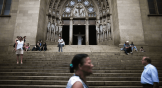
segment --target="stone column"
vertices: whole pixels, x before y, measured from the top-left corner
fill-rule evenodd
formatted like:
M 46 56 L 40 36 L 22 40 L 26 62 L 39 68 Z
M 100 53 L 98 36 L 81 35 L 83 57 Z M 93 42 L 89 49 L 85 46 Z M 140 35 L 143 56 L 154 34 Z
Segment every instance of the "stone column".
M 86 45 L 89 45 L 89 22 L 87 18 L 86 20 L 86 31 L 85 29 L 86 33 Z
M 71 17 L 70 19 L 70 24 L 69 37 L 69 45 L 72 45 L 73 37 L 73 21 Z

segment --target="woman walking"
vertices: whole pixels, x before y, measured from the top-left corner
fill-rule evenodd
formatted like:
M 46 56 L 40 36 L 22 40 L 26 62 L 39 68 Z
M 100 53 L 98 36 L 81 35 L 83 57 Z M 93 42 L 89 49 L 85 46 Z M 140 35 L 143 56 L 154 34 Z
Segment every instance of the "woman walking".
M 73 59 L 71 64 L 70 65 L 70 72 L 72 73 L 76 72 L 75 73 L 69 80 L 67 84 L 67 87 L 65 88 L 88 88 L 87 82 L 86 81 L 86 77 L 90 75 L 91 74 L 92 74 L 93 63 L 92 65 L 91 60 L 87 54 L 78 54 L 76 55 L 75 55 Z
M 20 36 L 19 41 L 16 42 L 15 48 L 17 56 L 17 64 L 19 64 L 19 57 L 21 57 L 21 64 L 23 64 L 22 59 L 23 61 L 23 50 L 24 42 L 22 36 L 21 38 Z

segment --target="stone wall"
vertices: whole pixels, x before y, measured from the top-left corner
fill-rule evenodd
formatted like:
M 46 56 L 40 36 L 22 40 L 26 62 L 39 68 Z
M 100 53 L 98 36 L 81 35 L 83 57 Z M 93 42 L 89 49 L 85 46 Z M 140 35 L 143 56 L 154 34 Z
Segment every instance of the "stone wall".
M 15 28 L 14 33 L 14 38 L 19 35 L 22 36 L 27 36 L 26 42 L 32 44 L 30 45 L 34 45 L 36 42 L 37 28 L 38 24 L 39 10 L 40 4 L 40 0 L 19 0 L 17 15 Z
M 39 15 L 38 27 L 37 32 L 37 38 L 36 39 L 37 41 L 41 39 L 42 41 L 43 39 L 43 43 L 46 39 L 46 37 L 47 29 L 46 31 L 47 25 L 46 18 L 47 20 L 46 15 L 48 14 L 46 14 L 48 10 L 47 11 L 48 5 L 48 0 L 41 0 L 40 4 Z
M 0 17 L 0 53 L 5 53 L 9 50 L 8 49 L 9 44 L 13 45 L 14 43 L 15 37 L 17 36 L 13 37 L 14 33 L 15 27 L 17 16 L 18 7 L 19 3 L 19 0 L 12 0 L 12 2 L 10 12 L 11 17 Z
M 144 33 L 145 43 L 149 45 L 149 49 L 150 53 L 151 51 L 155 51 L 159 52 L 160 50 L 162 53 L 162 16 L 148 16 L 149 14 L 148 4 L 147 0 L 139 0 L 140 2 L 140 8 L 142 20 Z
M 111 2 L 110 6 L 112 15 L 111 16 L 111 20 L 112 18 L 111 23 L 112 32 L 113 36 L 112 34 L 113 37 L 113 40 L 115 45 L 119 45 L 120 43 L 120 36 L 119 25 L 118 14 L 117 1 L 118 0 L 110 0 L 110 4 Z
M 140 7 L 139 1 L 141 0 L 117 0 L 118 15 L 119 23 L 120 39 L 120 44 L 124 44 L 124 42 L 128 40 L 129 41 L 133 42 L 137 45 L 145 44 L 144 39 L 143 28 L 141 16 Z

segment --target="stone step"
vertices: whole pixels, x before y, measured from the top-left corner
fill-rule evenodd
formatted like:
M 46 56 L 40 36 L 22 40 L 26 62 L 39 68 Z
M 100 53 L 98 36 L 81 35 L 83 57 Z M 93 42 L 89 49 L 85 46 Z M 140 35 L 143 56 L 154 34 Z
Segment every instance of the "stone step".
M 61 80 L 65 81 L 69 80 L 70 76 L 0 76 L 0 80 Z M 127 80 L 132 81 L 140 81 L 140 77 L 87 77 L 87 81 L 95 80 L 106 81 L 121 81 L 126 80 L 129 81 Z M 162 77 L 159 77 L 159 80 L 162 80 Z
M 71 76 L 74 74 L 70 73 L 51 73 L 47 72 L 49 73 L 43 72 L 0 72 L 0 75 L 7 76 Z M 89 77 L 140 77 L 141 75 L 141 73 L 94 73 Z M 162 77 L 162 73 L 157 74 L 160 76 L 158 77 Z
M 57 57 L 57 59 L 53 58 L 45 58 L 47 57 L 41 58 L 34 58 L 33 56 L 32 60 L 30 57 L 30 59 L 26 57 L 23 57 L 24 60 L 31 61 L 60 61 L 65 60 L 66 61 L 70 61 L 73 59 L 71 58 L 62 58 L 58 59 Z M 132 61 L 130 60 L 137 61 L 141 61 L 142 58 L 137 58 L 133 59 L 129 58 L 125 59 L 127 58 L 113 58 L 115 59 L 107 58 L 91 58 L 92 61 L 113 61 L 111 60 L 118 61 L 122 61 L 120 60 L 127 61 Z M 17 58 L 16 57 L 15 58 L 5 59 L 0 60 L 2 61 L 13 61 Z M 162 61 L 162 58 L 154 59 L 153 57 L 152 62 L 157 61 Z
M 0 68 L 3 67 L 1 68 L 6 67 L 15 67 L 20 66 L 18 67 L 23 67 L 28 66 L 33 67 L 37 66 L 36 67 L 38 66 L 43 67 L 65 67 L 69 68 L 69 64 L 71 63 L 64 63 L 50 64 L 46 63 L 42 64 L 43 63 L 39 64 L 29 64 L 28 62 L 24 62 L 24 64 L 23 65 L 14 63 L 8 64 L 7 62 L 6 64 L 4 63 L 0 64 Z M 99 63 L 94 63 L 92 64 L 96 67 L 94 68 L 101 67 L 124 67 L 124 68 L 129 67 L 136 68 L 134 67 L 141 68 L 145 67 L 140 64 L 139 65 L 125 64 L 109 64 L 105 63 L 107 64 Z M 160 66 L 161 68 L 161 64 L 154 64 L 156 65 L 152 64 L 155 66 L 159 68 Z
M 24 52 L 24 56 L 25 55 L 29 56 L 27 55 L 34 56 L 58 56 L 56 55 L 60 56 L 65 55 L 69 55 L 73 56 L 77 54 L 84 53 L 89 55 L 90 56 L 97 55 L 95 56 L 100 55 L 114 55 L 127 56 L 131 57 L 132 56 L 161 56 L 161 53 L 153 53 L 149 52 L 145 53 L 140 52 L 131 54 L 129 55 L 127 55 L 123 52 L 47 52 L 49 51 L 46 52 L 42 51 L 44 52 L 38 51 L 30 51 L 28 52 Z M 15 52 L 10 53 L 9 51 L 8 55 L 16 56 Z M 0 54 L 1 56 L 5 56 L 7 54 Z
M 49 66 L 0 66 L 0 69 L 69 69 L 69 67 L 63 67 Z M 108 67 L 103 67 L 105 66 L 101 67 L 97 66 L 99 67 L 93 67 L 94 70 L 124 70 L 122 69 L 129 70 L 142 70 L 143 68 L 143 66 L 137 66 L 139 67 L 134 66 L 128 67 L 130 66 L 118 66 L 112 67 L 114 66 Z M 162 70 L 161 66 L 155 68 L 159 69 L 157 70 Z
M 15 84 L 31 85 L 66 85 L 68 81 L 64 81 L 54 80 L 0 80 L 0 84 L 9 84 L 9 85 L 13 84 L 17 85 Z M 140 81 L 87 81 L 88 85 L 91 86 L 141 86 L 141 85 Z M 159 82 L 159 85 L 162 86 L 162 82 Z
M 96 61 L 94 62 L 92 61 L 93 64 L 98 64 L 102 65 L 100 64 L 105 65 L 113 65 L 117 64 L 118 65 L 140 65 L 141 66 L 142 65 L 141 61 L 138 61 L 134 63 L 131 61 L 117 61 L 119 62 L 111 61 L 103 61 L 105 62 Z M 66 62 L 62 61 L 29 61 L 23 60 L 23 63 L 27 65 L 33 64 L 37 65 L 48 64 L 59 64 L 61 65 L 65 64 L 69 64 L 72 62 L 68 61 L 70 62 L 64 61 Z M 7 63 L 7 64 L 11 63 L 12 65 L 12 63 L 16 64 L 16 59 L 13 61 L 6 61 L 0 62 L 0 64 L 4 64 Z M 161 65 L 161 62 L 159 61 L 155 61 L 157 62 L 152 62 L 152 64 L 156 66 L 156 65 L 159 66 Z
M 61 70 L 63 69 L 0 69 L 0 72 L 45 72 L 58 73 L 63 73 L 61 72 L 66 73 L 70 73 L 69 69 Z M 142 73 L 143 70 L 93 70 L 93 73 Z M 162 73 L 162 70 L 158 70 L 159 73 Z
M 7 88 L 5 87 L 10 88 L 66 88 L 66 85 L 10 85 L 2 84 L 4 85 L 0 85 L 1 88 Z M 141 86 L 89 86 L 89 88 L 144 88 Z M 162 87 L 158 87 L 161 88 L 162 88 Z
M 104 58 L 108 59 L 106 58 L 111 59 L 133 59 L 131 60 L 141 58 L 141 60 L 143 56 L 137 56 L 131 55 L 133 56 L 128 56 L 114 55 L 115 56 L 109 55 L 100 55 L 94 56 L 96 55 L 90 55 L 92 56 L 88 56 L 92 59 L 104 59 Z M 36 55 L 32 55 L 28 54 L 30 55 L 23 55 L 24 58 L 31 59 L 35 58 L 38 59 L 42 59 L 46 58 L 51 59 L 65 59 L 65 58 L 69 59 L 73 58 L 73 55 L 60 55 L 62 56 L 49 55 L 45 56 L 47 55 L 39 55 L 41 54 Z M 7 59 L 11 59 L 16 58 L 16 55 L 8 55 Z M 149 56 L 150 58 L 157 59 L 161 59 L 162 57 L 160 56 Z M 6 55 L 2 56 L 1 54 L 0 57 L 6 58 Z

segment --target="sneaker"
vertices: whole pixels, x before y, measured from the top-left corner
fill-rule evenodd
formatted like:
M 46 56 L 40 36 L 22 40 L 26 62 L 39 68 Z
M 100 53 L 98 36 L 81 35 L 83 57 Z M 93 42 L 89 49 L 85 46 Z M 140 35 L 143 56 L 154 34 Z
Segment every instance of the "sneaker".
M 129 52 L 132 54 L 134 52 Z
M 129 55 L 129 53 L 126 54 Z
M 20 63 L 23 64 L 23 62 Z
M 19 64 L 19 62 L 16 63 Z

